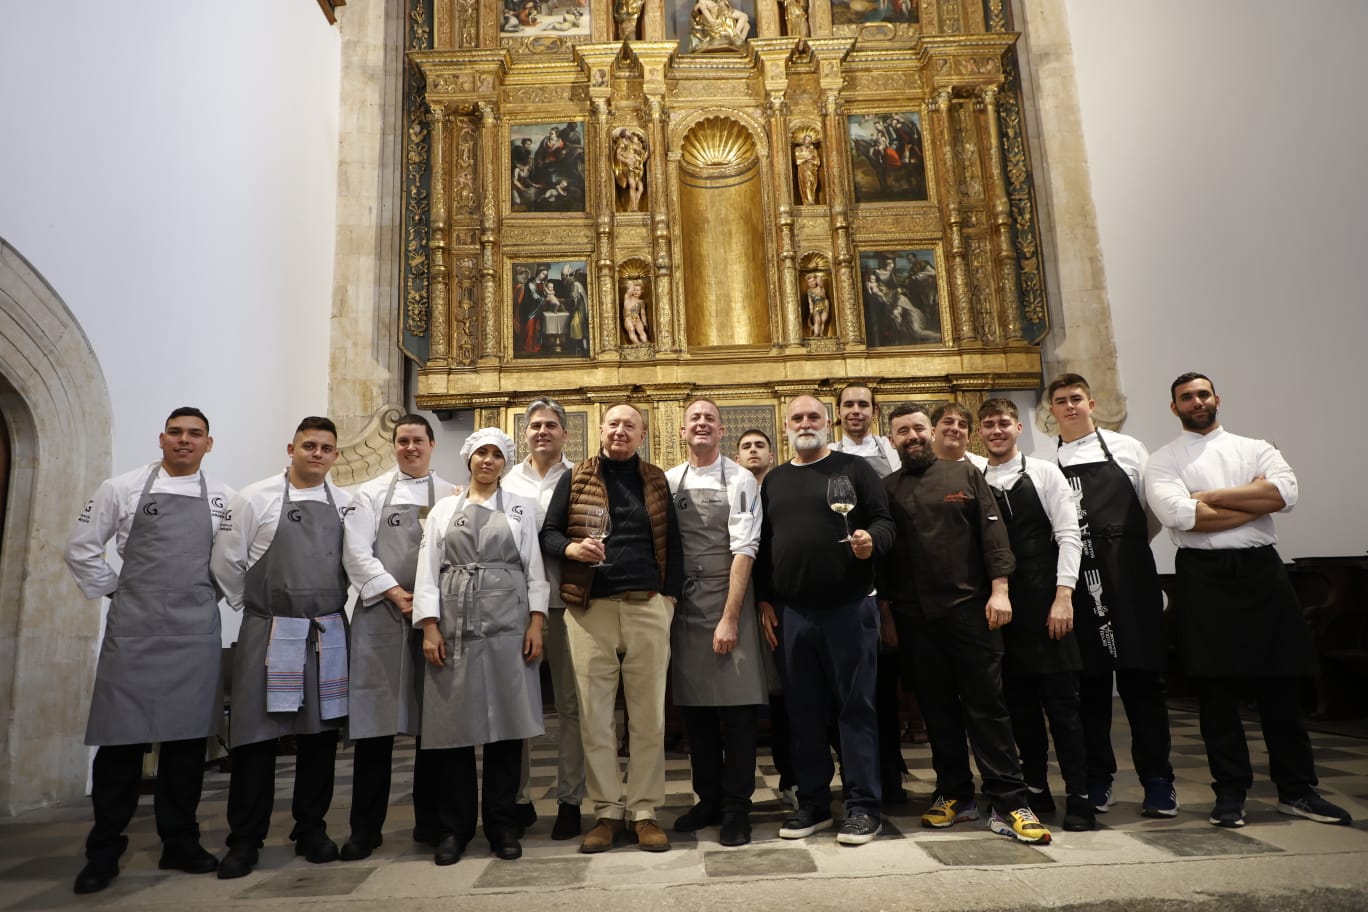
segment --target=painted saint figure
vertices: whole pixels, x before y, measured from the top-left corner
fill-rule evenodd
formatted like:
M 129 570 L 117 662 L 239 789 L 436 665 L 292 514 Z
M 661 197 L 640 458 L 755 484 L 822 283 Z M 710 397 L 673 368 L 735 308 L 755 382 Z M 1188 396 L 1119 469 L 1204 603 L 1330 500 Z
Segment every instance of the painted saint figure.
M 618 187 L 627 190 L 627 201 L 626 212 L 641 212 L 641 202 L 645 188 L 644 166 L 649 152 L 645 136 L 639 130 L 623 127 L 613 131 L 613 153 L 612 164 L 615 181 Z
M 690 51 L 704 51 L 725 48 L 739 48 L 744 44 L 751 28 L 749 17 L 743 12 L 733 8 L 729 0 L 696 0 L 691 13 Z
M 623 326 L 632 344 L 648 344 L 650 340 L 647 333 L 643 295 L 644 287 L 643 281 L 639 279 L 632 279 L 627 281 L 622 303 L 623 319 Z
M 805 293 L 809 311 L 809 325 L 811 337 L 817 338 L 826 336 L 828 323 L 830 318 L 830 303 L 823 285 L 823 275 L 819 272 L 810 272 L 805 277 L 806 288 Z
M 809 33 L 809 21 L 807 5 L 807 0 L 783 0 L 786 28 L 786 34 L 790 37 L 807 37 Z
M 614 18 L 618 25 L 618 40 L 630 40 L 636 37 L 638 21 L 644 5 L 644 0 L 614 0 Z
M 819 201 L 819 186 L 821 163 L 820 153 L 811 134 L 805 134 L 793 150 L 793 159 L 797 170 L 800 201 L 804 205 L 816 205 Z

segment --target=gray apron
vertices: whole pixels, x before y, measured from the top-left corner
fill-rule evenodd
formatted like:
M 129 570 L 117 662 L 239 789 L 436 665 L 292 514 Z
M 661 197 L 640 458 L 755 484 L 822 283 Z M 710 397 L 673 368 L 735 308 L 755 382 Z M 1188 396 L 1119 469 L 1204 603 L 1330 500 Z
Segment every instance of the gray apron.
M 285 490 L 275 535 L 266 552 L 246 573 L 243 617 L 234 656 L 230 743 L 233 748 L 292 734 L 315 734 L 342 726 L 343 718 L 323 720 L 320 714 L 317 631 L 311 633 L 304 672 L 304 704 L 295 713 L 266 712 L 266 657 L 273 617 L 315 618 L 344 611 L 348 582 L 341 560 L 343 529 L 332 495 L 325 482 L 326 503 L 315 501 L 291 502 L 287 472 L 283 479 Z
M 422 683 L 417 674 L 421 664 L 421 634 L 386 597 L 367 607 L 358 600 L 353 609 L 349 631 L 349 706 L 348 735 L 351 739 L 417 734 L 419 720 L 416 688 Z M 400 476 L 397 470 L 387 491 L 374 544 L 374 554 L 401 587 L 412 593 L 415 584 L 418 552 L 422 536 L 422 524 L 434 500 L 435 488 L 431 474 L 427 478 L 427 507 L 414 504 L 395 505 L 391 502 Z
M 543 735 L 539 664 L 526 664 L 521 653 L 529 618 L 528 586 L 519 548 L 505 513 L 501 488 L 496 495 L 494 511 L 465 501 L 465 494 L 441 542 L 443 554 L 440 582 L 441 617 L 438 625 L 446 644 L 447 660 L 442 669 L 426 663 L 421 704 L 422 748 L 454 748 Z M 528 515 L 523 521 L 535 522 L 535 515 Z
M 150 492 L 161 468 L 157 463 L 144 485 L 125 546 L 118 587 L 111 597 L 84 743 L 94 746 L 175 741 L 206 737 L 219 728 L 221 713 L 220 691 L 221 633 L 216 591 L 208 568 L 214 530 L 204 476 L 200 473 L 200 497 Z
M 671 679 L 674 704 L 681 706 L 726 706 L 766 704 L 767 688 L 753 590 L 748 586 L 738 621 L 737 645 L 725 657 L 715 654 L 712 647 L 715 628 L 722 617 L 728 593 L 732 557 L 728 524 L 731 508 L 727 498 L 723 465 L 723 490 L 687 490 L 683 487 L 689 471 L 687 465 L 674 498 L 686 573 L 682 595 L 671 626 Z

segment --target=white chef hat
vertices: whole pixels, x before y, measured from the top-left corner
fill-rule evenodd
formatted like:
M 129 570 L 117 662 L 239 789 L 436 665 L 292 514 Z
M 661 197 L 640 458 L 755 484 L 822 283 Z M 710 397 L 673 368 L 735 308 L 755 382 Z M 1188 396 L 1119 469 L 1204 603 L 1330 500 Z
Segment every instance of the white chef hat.
M 505 462 L 501 475 L 509 472 L 515 460 L 515 445 L 513 440 L 498 427 L 486 427 L 473 431 L 461 447 L 460 456 L 465 467 L 469 469 L 470 459 L 474 452 L 482 446 L 493 443 L 499 447 L 503 455 Z

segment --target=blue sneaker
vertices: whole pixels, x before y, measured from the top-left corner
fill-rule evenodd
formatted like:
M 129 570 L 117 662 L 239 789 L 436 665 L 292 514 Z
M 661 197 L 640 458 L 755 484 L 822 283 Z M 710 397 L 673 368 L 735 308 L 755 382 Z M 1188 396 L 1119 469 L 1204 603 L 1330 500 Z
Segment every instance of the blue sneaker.
M 1097 813 L 1106 813 L 1113 803 L 1111 783 L 1094 783 L 1089 785 L 1088 796 Z
M 1171 781 L 1164 779 L 1151 779 L 1143 783 L 1145 795 L 1142 806 L 1142 816 L 1149 818 L 1171 818 L 1177 816 L 1179 805 L 1175 789 Z
M 1293 800 L 1280 800 L 1277 809 L 1282 814 L 1302 817 L 1318 822 L 1339 825 L 1352 825 L 1352 817 L 1347 811 L 1328 801 L 1313 791 L 1307 795 Z
M 1238 828 L 1245 826 L 1244 799 L 1243 795 L 1232 795 L 1222 796 L 1218 795 L 1208 821 L 1215 826 L 1227 828 Z

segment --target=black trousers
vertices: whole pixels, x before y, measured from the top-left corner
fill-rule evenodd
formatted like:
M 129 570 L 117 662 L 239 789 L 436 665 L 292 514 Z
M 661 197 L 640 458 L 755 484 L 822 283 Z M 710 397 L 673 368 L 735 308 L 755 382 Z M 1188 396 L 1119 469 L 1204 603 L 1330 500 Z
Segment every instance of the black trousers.
M 846 813 L 863 812 L 878 820 L 881 800 L 878 755 L 877 720 L 874 700 L 879 613 L 872 597 L 847 604 L 819 607 L 779 604 L 780 626 L 784 659 L 786 698 L 795 711 L 790 714 L 793 760 L 800 803 L 825 812 L 831 801 L 830 784 L 835 771 L 828 737 L 828 720 L 835 716 L 840 737 Z
M 435 778 L 437 830 L 439 837 L 455 836 L 462 847 L 467 845 L 476 833 L 477 809 L 483 814 L 483 829 L 486 837 L 515 832 L 517 828 L 515 805 L 521 772 L 522 740 L 507 740 L 483 744 L 483 798 L 480 802 L 474 747 L 419 750 L 432 756 Z
M 732 706 L 678 706 L 689 742 L 693 787 L 700 804 L 729 812 L 749 812 L 755 783 L 757 706 L 750 705 Z
M 1246 696 L 1252 696 L 1258 706 L 1262 731 L 1269 756 L 1270 777 L 1276 784 L 1280 800 L 1295 800 L 1312 792 L 1317 784 L 1310 739 L 1302 722 L 1300 678 L 1190 678 L 1198 693 L 1200 727 L 1217 796 L 1242 797 L 1252 785 L 1253 776 L 1244 728 L 1239 715 L 1239 701 Z
M 932 750 L 932 761 L 937 777 L 937 792 L 949 799 L 968 800 L 974 797 L 974 782 L 968 759 L 970 747 L 983 780 L 983 792 L 994 809 L 1003 814 L 1027 806 L 1027 794 L 1016 754 L 1011 723 L 1004 696 L 1001 671 L 1003 649 L 999 632 L 989 630 L 983 611 L 961 609 L 944 618 L 930 619 L 894 615 L 900 644 L 907 643 L 911 650 L 918 697 Z
M 896 652 L 886 651 L 881 648 L 877 656 L 875 699 L 878 731 L 878 742 L 882 791 L 888 793 L 901 788 L 907 769 L 901 750 L 900 706 L 898 697 L 899 657 Z
M 227 814 L 230 831 L 226 841 L 230 847 L 241 844 L 261 846 L 269 831 L 270 819 L 274 804 L 277 738 L 233 748 Z M 298 840 L 326 835 L 326 815 L 333 797 L 338 730 L 331 730 L 320 733 L 294 736 L 296 744 L 296 765 L 292 812 L 295 824 L 288 838 Z
M 381 835 L 387 816 L 391 790 L 394 735 L 354 740 L 354 771 L 350 825 L 352 834 L 373 838 Z M 433 757 L 417 750 L 413 778 L 413 797 L 416 829 L 433 831 L 437 825 Z
M 92 800 L 94 823 L 86 841 L 86 856 L 89 861 L 114 863 L 121 856 L 127 843 L 124 833 L 138 806 L 143 757 L 151 745 L 141 744 L 101 746 L 97 749 L 92 772 Z M 160 743 L 154 798 L 154 811 L 158 835 L 165 845 L 197 843 L 199 838 L 197 811 L 201 796 L 205 762 L 205 737 Z
M 1161 673 L 1144 669 L 1120 669 L 1115 672 L 1115 687 L 1120 697 L 1131 729 L 1132 762 L 1140 780 L 1175 780 L 1170 758 L 1171 741 L 1164 680 Z M 1080 709 L 1087 754 L 1088 783 L 1110 785 L 1117 769 L 1111 738 L 1113 672 L 1099 674 L 1082 674 L 1079 680 Z
M 793 767 L 791 747 L 791 735 L 785 694 L 769 694 L 769 703 L 771 730 L 771 748 L 774 765 L 779 775 L 779 790 L 785 790 L 795 785 L 796 779 Z
M 1087 796 L 1087 757 L 1082 725 L 1076 672 L 1065 672 L 1037 675 L 1009 675 L 1004 680 L 1004 690 L 1025 783 L 1038 789 L 1047 786 L 1048 741 L 1045 720 L 1049 721 L 1049 734 L 1053 739 L 1058 763 L 1068 795 Z

